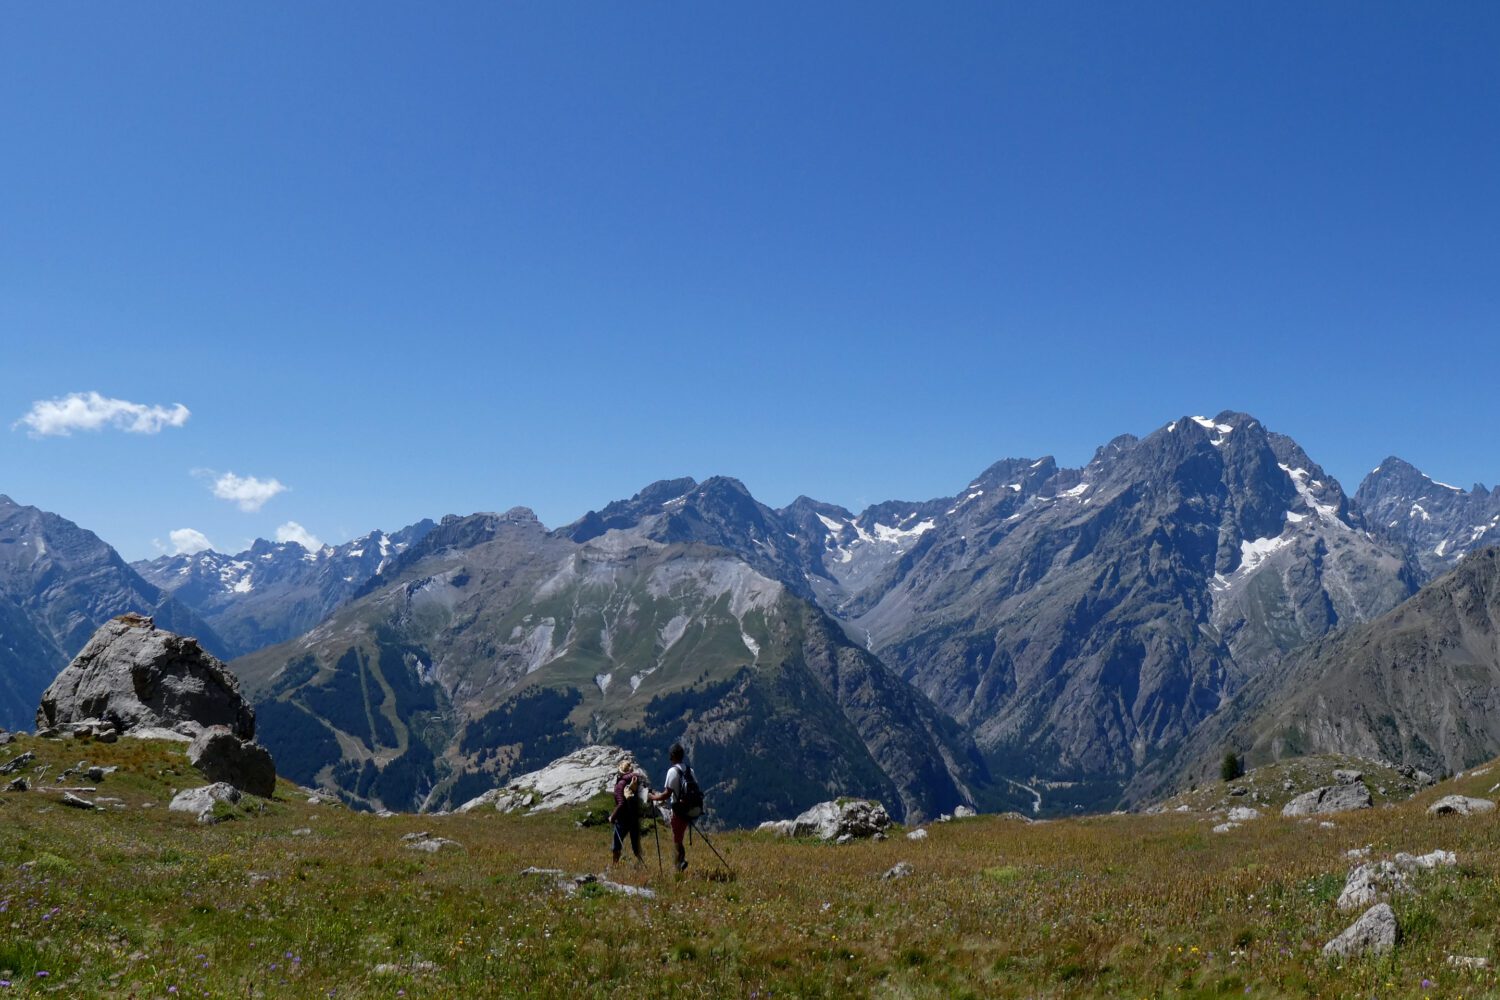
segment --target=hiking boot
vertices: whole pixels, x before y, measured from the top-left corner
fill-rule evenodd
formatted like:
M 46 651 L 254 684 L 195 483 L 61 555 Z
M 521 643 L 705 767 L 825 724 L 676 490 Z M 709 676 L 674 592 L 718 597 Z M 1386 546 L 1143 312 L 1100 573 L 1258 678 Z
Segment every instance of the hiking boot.
M 688 862 L 684 859 L 676 861 L 676 869 L 678 872 L 682 872 L 686 870 L 688 866 Z

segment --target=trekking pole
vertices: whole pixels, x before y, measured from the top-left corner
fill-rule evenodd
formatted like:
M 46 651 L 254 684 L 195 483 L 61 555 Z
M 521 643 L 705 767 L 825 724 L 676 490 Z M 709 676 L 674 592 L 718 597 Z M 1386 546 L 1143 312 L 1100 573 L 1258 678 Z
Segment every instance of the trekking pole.
M 659 873 L 664 876 L 664 868 L 660 843 L 659 831 L 660 825 L 660 813 L 658 809 L 657 815 L 653 821 L 653 833 L 656 846 L 656 851 L 658 855 Z
M 726 870 L 733 872 L 732 868 L 716 848 L 706 834 L 702 830 L 697 830 L 698 834 L 703 837 L 710 849 Z M 690 824 L 690 829 L 696 829 L 696 824 Z

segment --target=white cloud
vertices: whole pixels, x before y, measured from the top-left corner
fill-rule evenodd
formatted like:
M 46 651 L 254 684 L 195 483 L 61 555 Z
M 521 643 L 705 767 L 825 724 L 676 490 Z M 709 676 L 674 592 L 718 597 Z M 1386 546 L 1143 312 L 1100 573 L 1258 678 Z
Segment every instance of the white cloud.
M 276 542 L 296 542 L 308 550 L 314 552 L 320 550 L 324 544 L 319 539 L 295 521 L 289 521 L 276 528 Z
M 172 545 L 172 554 L 192 554 L 212 548 L 212 543 L 202 532 L 191 528 L 182 528 L 169 531 L 169 538 Z
M 214 478 L 211 489 L 215 497 L 236 503 L 243 512 L 258 512 L 268 501 L 278 494 L 288 489 L 276 479 L 262 480 L 252 476 L 241 477 L 231 472 L 227 472 Z
M 154 434 L 166 427 L 182 427 L 190 416 L 189 408 L 179 403 L 169 406 L 149 405 L 111 398 L 92 392 L 71 394 L 55 399 L 37 401 L 12 427 L 16 428 L 25 425 L 31 437 L 68 436 L 75 430 L 98 431 L 108 426 L 130 433 Z

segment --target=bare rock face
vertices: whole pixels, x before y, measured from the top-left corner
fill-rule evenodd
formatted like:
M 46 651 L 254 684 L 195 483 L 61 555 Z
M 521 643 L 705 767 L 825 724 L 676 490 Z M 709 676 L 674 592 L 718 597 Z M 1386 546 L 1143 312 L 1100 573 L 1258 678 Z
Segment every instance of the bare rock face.
M 99 628 L 77 657 L 62 671 L 44 693 L 37 714 L 37 730 L 73 730 L 85 725 L 98 729 L 104 723 L 126 736 L 149 730 L 154 736 L 174 732 L 191 740 L 210 726 L 224 726 L 235 736 L 248 741 L 254 734 L 254 712 L 240 693 L 237 679 L 220 660 L 203 650 L 196 640 L 156 628 L 152 618 L 132 614 L 115 618 Z
M 245 792 L 267 798 L 273 796 L 276 779 L 275 765 L 271 753 L 261 745 L 241 739 L 224 726 L 213 726 L 206 729 L 194 739 L 188 750 L 189 762 L 211 781 L 227 783 Z

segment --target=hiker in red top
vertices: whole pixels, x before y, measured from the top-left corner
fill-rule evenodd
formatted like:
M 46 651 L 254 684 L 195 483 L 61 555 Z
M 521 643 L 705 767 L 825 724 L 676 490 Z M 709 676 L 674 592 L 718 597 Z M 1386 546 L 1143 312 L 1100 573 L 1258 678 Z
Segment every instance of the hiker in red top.
M 615 807 L 609 818 L 613 829 L 612 846 L 612 864 L 617 864 L 620 860 L 625 839 L 628 835 L 636 863 L 640 864 L 643 860 L 640 844 L 640 787 L 642 775 L 634 769 L 633 761 L 628 758 L 621 760 L 618 768 L 614 788 Z

